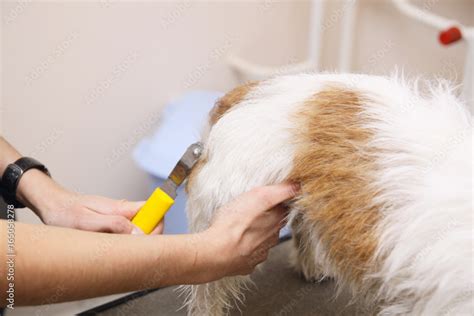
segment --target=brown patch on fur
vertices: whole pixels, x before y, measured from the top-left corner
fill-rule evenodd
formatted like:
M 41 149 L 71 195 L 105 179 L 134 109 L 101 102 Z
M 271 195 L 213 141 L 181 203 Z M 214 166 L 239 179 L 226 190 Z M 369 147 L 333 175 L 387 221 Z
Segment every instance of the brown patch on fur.
M 210 125 L 212 126 L 227 112 L 234 106 L 241 102 L 247 95 L 251 89 L 255 87 L 259 83 L 256 81 L 251 81 L 238 87 L 232 90 L 225 95 L 217 101 L 213 109 L 210 114 L 209 121 Z
M 298 113 L 297 126 L 301 126 L 301 132 L 298 136 L 298 146 L 295 158 L 295 165 L 290 175 L 290 180 L 301 183 L 303 196 L 297 202 L 304 215 L 306 221 L 312 225 L 327 249 L 329 258 L 339 272 L 350 280 L 358 281 L 369 268 L 368 264 L 374 253 L 377 243 L 375 227 L 379 220 L 378 208 L 371 203 L 377 192 L 370 187 L 371 179 L 375 167 L 373 155 L 367 144 L 373 134 L 362 126 L 363 121 L 362 108 L 363 97 L 356 92 L 342 88 L 333 87 L 319 92 L 306 102 L 302 111 Z

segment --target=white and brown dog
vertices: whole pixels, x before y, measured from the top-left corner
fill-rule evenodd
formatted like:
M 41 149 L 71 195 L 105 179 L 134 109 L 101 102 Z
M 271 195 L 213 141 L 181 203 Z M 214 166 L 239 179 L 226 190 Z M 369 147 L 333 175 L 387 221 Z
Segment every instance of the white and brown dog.
M 340 287 L 349 287 L 356 297 L 377 305 L 379 313 L 385 315 L 415 314 L 420 315 L 473 314 L 473 288 L 472 119 L 464 104 L 457 99 L 448 85 L 441 83 L 430 86 L 427 93 L 419 92 L 416 82 L 408 83 L 398 78 L 362 75 L 332 74 L 311 75 L 303 74 L 282 77 L 242 86 L 232 91 L 219 100 L 210 116 L 209 125 L 202 139 L 205 145 L 204 154 L 192 173 L 188 186 L 188 213 L 191 231 L 206 230 L 219 207 L 254 187 L 288 181 L 301 183 L 301 195 L 291 206 L 290 219 L 295 247 L 295 266 L 309 279 L 334 278 Z M 189 315 L 224 315 L 230 303 L 239 296 L 249 277 L 233 277 L 203 285 L 187 286 Z

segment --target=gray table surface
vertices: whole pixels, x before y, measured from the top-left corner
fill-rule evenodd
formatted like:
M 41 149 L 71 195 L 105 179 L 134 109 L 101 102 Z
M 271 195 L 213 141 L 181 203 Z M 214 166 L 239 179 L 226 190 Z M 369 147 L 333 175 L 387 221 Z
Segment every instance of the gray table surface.
M 262 268 L 252 273 L 252 278 L 257 286 L 246 293 L 245 305 L 240 306 L 241 312 L 236 309 L 232 310 L 231 315 L 257 316 L 268 315 L 280 316 L 293 315 L 303 316 L 308 315 L 368 315 L 373 313 L 356 304 L 349 304 L 349 294 L 344 292 L 335 299 L 335 282 L 330 280 L 319 283 L 311 283 L 306 281 L 289 266 L 288 256 L 292 241 L 288 240 L 273 248 L 267 261 L 263 264 Z M 186 310 L 181 308 L 183 301 L 182 297 L 179 297 L 175 287 L 167 287 L 131 300 L 96 314 L 104 315 L 186 315 Z

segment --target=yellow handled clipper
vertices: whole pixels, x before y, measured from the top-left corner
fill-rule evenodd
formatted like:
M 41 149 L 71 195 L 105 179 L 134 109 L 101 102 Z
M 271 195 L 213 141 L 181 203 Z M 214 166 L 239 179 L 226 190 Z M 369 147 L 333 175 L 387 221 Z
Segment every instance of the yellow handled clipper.
M 146 234 L 150 234 L 162 219 L 166 213 L 172 206 L 177 195 L 177 189 L 184 181 L 188 176 L 192 168 L 202 154 L 202 143 L 195 143 L 188 147 L 188 148 L 161 187 L 158 187 L 149 198 L 144 205 L 132 219 L 133 224 Z

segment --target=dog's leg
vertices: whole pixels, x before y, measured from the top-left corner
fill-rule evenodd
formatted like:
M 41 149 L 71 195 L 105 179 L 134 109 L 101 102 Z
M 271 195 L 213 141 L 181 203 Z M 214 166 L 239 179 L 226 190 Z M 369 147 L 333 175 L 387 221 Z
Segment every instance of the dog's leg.
M 246 288 L 249 281 L 250 281 L 249 277 L 238 276 L 240 277 L 229 277 L 209 283 L 200 285 L 193 285 L 183 286 L 186 295 L 186 304 L 188 308 L 188 316 L 200 316 L 204 315 L 213 316 L 219 316 L 228 314 L 228 309 L 235 307 L 236 304 L 242 302 L 243 298 L 242 291 Z
M 325 266 L 322 259 L 326 256 L 321 252 L 316 245 L 317 241 L 316 238 L 317 238 L 316 234 L 312 231 L 310 226 L 304 223 L 303 214 L 296 214 L 292 220 L 291 225 L 293 233 L 293 240 L 294 246 L 290 258 L 290 262 L 297 272 L 299 272 L 307 281 L 316 282 L 321 282 L 331 277 L 331 274 Z
M 228 314 L 228 310 L 234 307 L 238 307 L 237 304 L 243 301 L 243 291 L 250 282 L 250 278 L 246 276 L 238 276 L 234 277 L 227 277 L 220 280 L 200 285 L 186 285 L 181 287 L 186 297 L 185 302 L 190 316 L 219 316 Z M 208 205 L 206 201 L 210 201 L 210 198 L 198 199 L 189 198 L 187 207 L 189 224 L 192 233 L 202 231 L 208 228 L 215 214 L 217 208 Z M 200 196 L 193 191 L 190 195 L 191 197 Z M 197 186 L 193 189 L 199 188 L 201 186 Z

